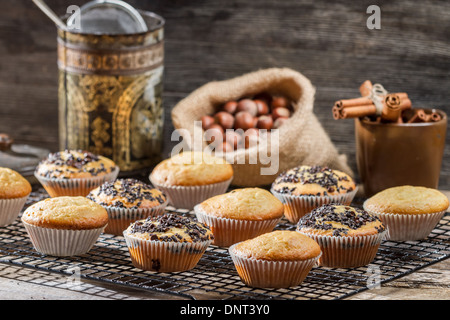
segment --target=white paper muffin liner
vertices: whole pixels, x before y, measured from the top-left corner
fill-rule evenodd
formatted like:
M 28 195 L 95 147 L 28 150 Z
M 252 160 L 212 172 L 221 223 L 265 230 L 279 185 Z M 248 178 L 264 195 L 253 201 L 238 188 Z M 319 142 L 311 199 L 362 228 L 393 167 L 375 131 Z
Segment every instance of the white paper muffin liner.
M 0 199 L 0 227 L 6 226 L 11 224 L 17 219 L 27 200 L 29 195 L 20 198 L 6 199 Z
M 217 246 L 226 247 L 230 246 L 235 243 L 250 239 L 265 233 L 270 232 L 276 227 L 281 218 L 261 220 L 244 220 L 225 218 L 212 216 L 207 214 L 200 209 L 198 205 L 194 207 L 194 213 L 196 214 L 197 220 L 209 226 L 214 235 L 213 244 Z
M 129 236 L 125 230 L 123 233 L 130 255 L 133 266 L 143 270 L 161 272 L 174 272 L 190 270 L 196 266 L 206 250 L 211 243 L 211 240 L 199 242 L 167 242 L 141 239 Z
M 212 184 L 196 186 L 175 186 L 163 185 L 156 183 L 152 180 L 152 175 L 150 175 L 149 178 L 154 187 L 158 189 L 164 193 L 169 199 L 169 203 L 176 208 L 193 210 L 194 206 L 200 203 L 209 198 L 226 192 L 233 178 L 222 182 Z
M 295 195 L 291 195 L 277 192 L 272 188 L 271 190 L 272 194 L 282 202 L 285 208 L 284 213 L 285 216 L 291 223 L 296 224 L 300 218 L 309 213 L 313 210 L 323 205 L 333 203 L 335 204 L 350 205 L 357 192 L 358 188 L 357 187 L 350 192 L 344 194 L 324 196 Z
M 409 241 L 426 239 L 439 222 L 446 212 L 446 210 L 441 212 L 421 214 L 405 214 L 383 213 L 367 210 L 364 205 L 364 210 L 379 217 L 388 228 L 388 234 L 387 239 L 397 241 Z
M 62 257 L 65 256 L 73 256 L 85 254 L 91 249 L 103 231 L 104 227 L 92 229 L 75 230 L 46 228 L 29 224 L 22 220 L 26 230 L 36 251 L 37 251 L 43 254 Z
M 368 265 L 375 257 L 380 244 L 385 238 L 387 234 L 387 230 L 373 235 L 355 236 L 338 236 L 318 235 L 309 233 L 305 233 L 298 229 L 297 231 L 311 238 L 317 242 L 321 248 L 322 254 L 318 262 L 319 266 L 341 268 L 351 268 Z
M 146 219 L 148 217 L 154 216 L 158 216 L 163 214 L 168 203 L 168 199 L 165 202 L 157 206 L 150 208 L 128 208 L 104 207 L 108 214 L 108 224 L 103 232 L 116 235 L 123 235 L 123 231 L 128 228 L 130 224 L 138 220 Z
M 304 280 L 315 265 L 320 257 L 320 255 L 314 258 L 305 260 L 287 261 L 271 261 L 251 258 L 241 257 L 234 249 L 237 243 L 229 247 L 229 252 L 241 281 L 248 286 L 259 288 L 286 288 L 300 285 Z
M 91 190 L 96 188 L 106 182 L 110 182 L 114 181 L 117 177 L 119 173 L 120 169 L 116 166 L 112 172 L 102 175 L 85 178 L 57 179 L 53 178 L 49 178 L 43 177 L 35 173 L 35 176 L 42 185 L 47 192 L 51 197 L 64 196 L 87 196 Z

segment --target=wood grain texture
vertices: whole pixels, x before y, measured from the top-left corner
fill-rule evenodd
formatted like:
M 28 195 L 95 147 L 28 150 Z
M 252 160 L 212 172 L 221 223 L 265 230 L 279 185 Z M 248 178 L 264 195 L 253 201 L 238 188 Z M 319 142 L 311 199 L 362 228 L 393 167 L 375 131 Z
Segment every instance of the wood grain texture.
M 330 111 L 335 100 L 359 96 L 358 86 L 366 79 L 383 84 L 388 91 L 407 91 L 415 107 L 435 107 L 449 112 L 448 91 L 450 84 L 450 7 L 449 1 L 376 1 L 381 9 L 381 30 L 368 30 L 366 9 L 374 1 L 327 1 L 323 0 L 287 1 L 264 0 L 258 1 L 236 0 L 232 1 L 176 0 L 140 1 L 128 1 L 135 7 L 156 12 L 166 18 L 165 39 L 165 84 L 164 101 L 166 116 L 164 156 L 168 154 L 175 143 L 169 140 L 173 127 L 170 120 L 170 109 L 181 99 L 208 81 L 226 79 L 259 69 L 271 67 L 290 67 L 304 74 L 316 86 L 315 113 L 340 152 L 346 154 L 350 165 L 356 171 L 353 121 L 334 121 Z M 28 0 L 5 0 L 0 15 L 0 131 L 11 133 L 18 142 L 44 146 L 53 150 L 58 148 L 56 33 L 53 23 Z M 448 134 L 439 187 L 448 190 L 450 186 L 450 139 Z M 47 0 L 48 5 L 62 15 L 71 4 L 82 5 L 85 1 Z

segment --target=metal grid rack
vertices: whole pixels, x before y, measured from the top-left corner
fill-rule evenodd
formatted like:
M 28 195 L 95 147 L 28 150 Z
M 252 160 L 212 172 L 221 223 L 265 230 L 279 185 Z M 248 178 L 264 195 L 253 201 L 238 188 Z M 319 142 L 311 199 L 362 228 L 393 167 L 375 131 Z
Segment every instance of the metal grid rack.
M 398 242 L 394 241 L 383 241 L 373 262 L 367 266 L 349 269 L 317 267 L 313 268 L 303 283 L 297 287 L 281 289 L 264 289 L 247 287 L 241 282 L 226 248 L 210 246 L 195 268 L 186 272 L 160 273 L 139 270 L 133 266 L 123 237 L 106 234 L 102 234 L 94 247 L 86 254 L 74 257 L 56 257 L 39 254 L 34 249 L 20 220 L 6 227 L 0 228 L 0 262 L 23 266 L 67 275 L 75 267 L 79 268 L 81 277 L 167 294 L 175 298 L 194 299 L 241 300 L 245 299 L 262 300 L 270 299 L 293 300 L 299 299 L 318 300 L 332 300 L 344 298 L 368 289 L 372 279 L 377 279 L 381 284 L 403 276 L 450 257 L 450 215 L 446 214 L 427 239 L 419 241 Z M 46 197 L 45 191 L 37 190 L 30 195 L 27 206 Z M 295 226 L 283 219 L 276 229 L 294 230 Z M 168 211 L 195 218 L 192 212 L 168 207 Z M 374 271 L 379 271 L 379 278 L 373 278 Z

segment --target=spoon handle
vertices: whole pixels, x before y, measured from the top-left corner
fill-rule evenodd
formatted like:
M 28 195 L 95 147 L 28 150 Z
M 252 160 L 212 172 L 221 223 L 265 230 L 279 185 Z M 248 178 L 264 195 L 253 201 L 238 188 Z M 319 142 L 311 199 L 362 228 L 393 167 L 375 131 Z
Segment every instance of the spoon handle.
M 42 0 L 32 0 L 35 4 L 37 6 L 59 27 L 63 30 L 67 30 L 67 26 L 66 25 L 56 14 L 53 10 L 48 7 L 46 3 Z

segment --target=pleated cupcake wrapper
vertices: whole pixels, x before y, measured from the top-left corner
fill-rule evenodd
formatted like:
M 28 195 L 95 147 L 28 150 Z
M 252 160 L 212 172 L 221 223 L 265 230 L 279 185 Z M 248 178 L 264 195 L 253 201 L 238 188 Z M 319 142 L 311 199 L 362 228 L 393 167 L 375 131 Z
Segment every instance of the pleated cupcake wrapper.
M 168 203 L 168 200 L 162 204 L 151 208 L 124 208 L 104 207 L 107 211 L 108 215 L 108 224 L 103 232 L 116 235 L 123 235 L 123 231 L 128 228 L 131 223 L 142 219 L 146 219 L 147 217 L 158 216 L 163 214 Z
M 36 251 L 37 251 L 43 254 L 55 256 L 75 256 L 87 253 L 93 246 L 103 231 L 104 227 L 92 229 L 78 230 L 59 229 L 47 228 L 33 225 L 22 221 Z
M 383 213 L 368 210 L 364 208 L 366 211 L 379 217 L 388 228 L 388 234 L 387 239 L 397 241 L 410 241 L 423 239 L 429 236 L 429 235 L 439 222 L 446 212 L 446 211 L 424 214 L 405 214 Z
M 229 249 L 229 252 L 239 276 L 243 283 L 250 287 L 263 288 L 286 288 L 300 285 L 308 275 L 312 268 L 316 265 L 320 255 L 314 258 L 301 261 L 302 260 L 290 261 L 272 261 L 250 258 L 242 257 L 237 254 L 234 249 L 237 244 L 233 244 Z
M 106 182 L 110 182 L 114 181 L 117 177 L 119 173 L 119 167 L 116 167 L 115 170 L 107 174 L 99 176 L 95 176 L 87 178 L 58 179 L 46 178 L 35 174 L 35 176 L 39 181 L 51 197 L 64 196 L 87 196 L 91 190 L 96 188 Z
M 297 223 L 301 217 L 309 213 L 316 208 L 326 204 L 332 203 L 337 204 L 350 205 L 357 192 L 357 187 L 353 190 L 345 194 L 325 196 L 294 195 L 284 194 L 271 189 L 272 194 L 273 194 L 283 203 L 285 208 L 284 213 L 285 217 L 292 223 Z
M 322 255 L 318 262 L 319 266 L 341 268 L 351 268 L 368 265 L 375 257 L 380 244 L 385 238 L 387 234 L 387 230 L 377 234 L 351 237 L 349 236 L 341 236 L 343 237 L 333 236 L 318 235 L 307 233 L 299 232 L 315 240 L 319 245 L 322 251 Z
M 227 190 L 233 178 L 223 182 L 205 185 L 197 186 L 171 186 L 163 185 L 156 183 L 152 180 L 152 176 L 150 174 L 150 180 L 154 187 L 155 187 L 164 193 L 169 199 L 169 203 L 176 208 L 188 209 L 190 210 L 194 208 L 194 206 L 213 196 L 225 193 Z
M 123 234 L 129 251 L 132 263 L 135 267 L 144 270 L 160 272 L 174 272 L 190 270 L 196 266 L 206 250 L 211 243 L 211 240 L 199 242 L 169 242 L 148 240 L 136 238 L 129 236 L 124 232 Z
M 247 240 L 268 232 L 272 231 L 279 222 L 281 218 L 262 220 L 242 220 L 218 217 L 211 216 L 204 213 L 197 204 L 194 210 L 198 221 L 203 223 L 209 226 L 214 235 L 213 244 L 217 246 L 226 247 L 241 241 Z
M 8 199 L 0 199 L 0 227 L 6 226 L 11 224 L 17 219 L 27 200 L 29 195 L 20 198 Z

